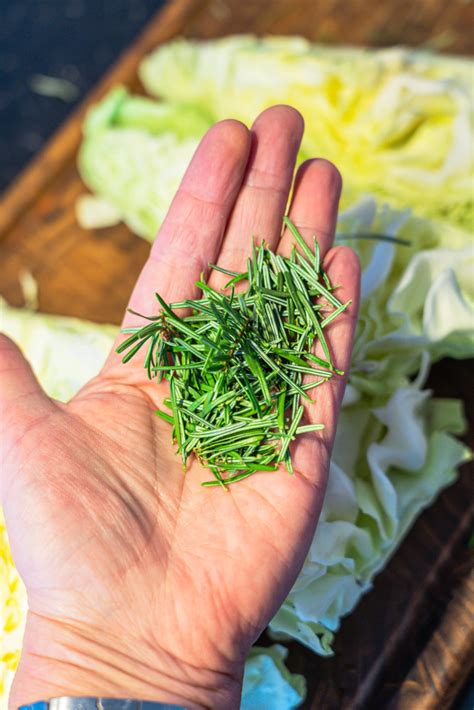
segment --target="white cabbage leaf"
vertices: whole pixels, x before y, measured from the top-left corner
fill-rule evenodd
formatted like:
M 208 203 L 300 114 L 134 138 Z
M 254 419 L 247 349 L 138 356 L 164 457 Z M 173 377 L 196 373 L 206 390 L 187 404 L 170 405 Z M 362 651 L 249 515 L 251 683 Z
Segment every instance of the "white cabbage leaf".
M 96 229 L 114 226 L 120 222 L 122 218 L 121 212 L 113 203 L 104 198 L 89 194 L 83 194 L 78 197 L 75 204 L 76 218 L 81 227 L 85 229 Z
M 429 505 L 440 490 L 455 479 L 457 466 L 469 458 L 470 451 L 451 434 L 463 432 L 464 424 L 461 404 L 455 400 L 439 400 L 431 397 L 430 392 L 408 387 L 397 390 L 389 399 L 379 406 L 371 407 L 369 401 L 361 399 L 355 404 L 343 408 L 340 418 L 325 500 L 316 533 L 302 570 L 290 594 L 270 624 L 271 633 L 276 639 L 295 638 L 319 654 L 330 655 L 333 633 L 339 629 L 341 618 L 354 608 L 363 594 L 370 589 L 373 577 L 387 562 L 422 509 Z
M 109 325 L 102 325 L 70 317 L 35 313 L 25 309 L 12 308 L 0 299 L 0 330 L 14 340 L 19 346 L 30 363 L 39 381 L 49 396 L 66 403 L 88 381 L 99 372 L 112 346 L 119 326 Z
M 298 674 L 291 674 L 284 663 L 289 651 L 279 643 L 269 647 L 253 647 L 250 652 L 245 665 L 241 705 L 241 710 L 262 710 L 267 708 L 273 710 L 292 710 L 300 706 L 306 695 L 306 685 L 304 677 Z
M 406 329 L 428 343 L 433 357 L 449 356 L 457 358 L 472 354 L 474 350 L 474 245 L 472 244 L 457 250 L 445 248 L 426 250 L 415 255 L 409 264 L 388 302 L 387 309 L 389 313 L 398 315 L 406 321 Z M 404 335 L 397 335 L 398 339 Z
M 342 212 L 339 217 L 337 231 L 358 252 L 362 266 L 361 305 L 351 368 L 351 383 L 360 392 L 371 394 L 387 394 L 409 384 L 412 375 L 418 372 L 421 384 L 432 362 L 446 356 L 461 358 L 474 357 L 474 278 L 474 253 L 469 232 L 454 225 L 416 217 L 407 210 L 395 210 L 386 205 L 378 206 L 372 197 L 366 196 L 356 204 Z M 379 233 L 407 240 L 408 246 L 387 241 L 367 240 L 347 237 L 362 233 Z
M 196 148 L 199 139 L 211 123 L 199 109 L 179 104 L 159 103 L 148 98 L 129 95 L 123 87 L 118 87 L 109 93 L 103 101 L 89 111 L 84 126 L 84 139 L 78 157 L 78 167 L 85 183 L 101 200 L 95 205 L 81 196 L 76 207 L 76 215 L 81 226 L 87 228 L 104 226 L 104 210 L 108 216 L 113 207 L 120 218 L 137 234 L 153 240 L 159 225 L 163 220 L 171 200 L 179 185 L 182 175 Z
M 233 116 L 249 124 L 262 109 L 276 103 L 288 103 L 299 109 L 305 119 L 306 127 L 300 158 L 322 155 L 336 163 L 344 177 L 343 204 L 352 204 L 355 195 L 368 191 L 397 206 L 414 208 L 418 214 L 442 218 L 469 227 L 472 220 L 472 191 L 471 174 L 474 158 L 474 144 L 471 137 L 473 119 L 472 100 L 472 60 L 403 48 L 377 50 L 316 45 L 296 37 L 255 37 L 242 35 L 210 41 L 177 40 L 160 46 L 141 63 L 140 75 L 147 92 L 167 101 L 188 101 L 204 110 L 211 106 L 214 120 Z

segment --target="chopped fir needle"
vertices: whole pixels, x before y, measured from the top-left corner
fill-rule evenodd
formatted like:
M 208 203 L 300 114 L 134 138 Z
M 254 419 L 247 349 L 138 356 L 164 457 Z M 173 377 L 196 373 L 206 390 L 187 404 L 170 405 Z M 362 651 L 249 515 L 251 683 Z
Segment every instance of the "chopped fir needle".
M 128 336 L 117 350 L 125 363 L 134 357 L 146 342 L 144 366 L 149 378 L 169 382 L 170 396 L 164 403 L 170 412 L 156 411 L 156 415 L 171 426 L 172 437 L 185 468 L 190 455 L 194 455 L 215 477 L 201 485 L 225 487 L 261 471 L 276 472 L 283 463 L 292 474 L 291 444 L 297 436 L 324 430 L 324 423 L 304 423 L 304 400 L 311 400 L 311 391 L 331 378 L 345 374 L 334 366 L 324 329 L 342 314 L 351 302 L 341 303 L 334 294 L 335 290 L 321 264 L 319 246 L 314 236 L 310 247 L 292 222 L 286 216 L 284 222 L 296 241 L 290 259 L 276 255 L 263 244 L 255 246 L 242 274 L 212 264 L 210 268 L 231 277 L 224 291 L 216 291 L 202 277 L 196 284 L 202 292 L 201 298 L 168 304 L 157 292 L 156 297 L 161 309 L 158 315 L 146 316 L 146 326 L 124 329 Z M 234 285 L 246 281 L 246 290 L 237 294 L 233 290 Z M 180 316 L 175 312 L 186 307 L 186 315 Z M 323 357 L 313 354 L 318 345 Z

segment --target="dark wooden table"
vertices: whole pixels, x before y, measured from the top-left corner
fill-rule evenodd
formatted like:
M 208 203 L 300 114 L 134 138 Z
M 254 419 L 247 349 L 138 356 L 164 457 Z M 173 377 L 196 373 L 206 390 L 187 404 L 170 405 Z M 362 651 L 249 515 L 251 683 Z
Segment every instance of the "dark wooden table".
M 144 54 L 177 34 L 189 37 L 215 37 L 235 32 L 298 33 L 318 41 L 362 43 L 381 45 L 396 43 L 444 46 L 451 51 L 472 52 L 468 28 L 472 25 L 472 4 L 459 1 L 448 4 L 429 0 L 402 0 L 385 3 L 333 0 L 322 4 L 309 0 L 278 0 L 271 2 L 248 0 L 175 0 L 157 17 L 46 147 L 11 187 L 0 206 L 0 291 L 12 304 L 23 305 L 17 274 L 26 266 L 39 282 L 40 310 L 79 316 L 101 322 L 119 322 L 129 293 L 148 252 L 148 245 L 123 226 L 87 232 L 78 228 L 74 213 L 75 198 L 84 190 L 74 165 L 85 108 L 118 81 L 137 91 L 136 69 Z M 386 569 L 375 580 L 374 588 L 344 622 L 335 642 L 336 655 L 331 659 L 320 658 L 292 642 L 289 663 L 292 670 L 305 674 L 310 692 L 305 707 L 321 710 L 397 708 L 403 710 L 447 710 L 470 672 L 474 655 L 474 583 L 467 541 L 473 523 L 472 486 L 467 465 L 456 483 L 444 492 L 430 509 L 423 513 Z M 460 396 L 468 404 L 474 390 L 474 376 L 469 363 L 447 361 L 433 369 L 430 383 L 438 396 Z

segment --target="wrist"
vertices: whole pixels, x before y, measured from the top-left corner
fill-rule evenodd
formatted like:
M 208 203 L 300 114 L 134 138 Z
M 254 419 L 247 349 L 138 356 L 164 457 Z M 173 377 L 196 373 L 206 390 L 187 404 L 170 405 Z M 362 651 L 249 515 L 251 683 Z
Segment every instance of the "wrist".
M 244 664 L 238 662 L 225 667 L 207 668 L 202 658 L 202 665 L 185 662 L 171 652 L 151 647 L 142 641 L 115 637 L 108 631 L 99 633 L 75 624 L 64 623 L 29 614 L 25 632 L 22 656 L 15 678 L 9 702 L 9 710 L 14 710 L 21 705 L 60 696 L 127 698 L 163 702 L 184 706 L 190 710 L 239 708 Z

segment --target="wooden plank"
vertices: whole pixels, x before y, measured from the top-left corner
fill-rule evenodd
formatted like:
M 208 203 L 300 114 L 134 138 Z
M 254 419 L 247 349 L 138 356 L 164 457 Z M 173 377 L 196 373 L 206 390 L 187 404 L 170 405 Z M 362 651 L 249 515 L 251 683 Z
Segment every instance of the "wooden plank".
M 2 265 L 0 276 L 0 292 L 12 305 L 22 305 L 22 295 L 18 276 L 23 269 L 30 271 L 38 282 L 40 311 L 51 313 L 60 313 L 103 322 L 120 322 L 130 292 L 148 253 L 149 246 L 123 226 L 107 230 L 88 231 L 80 229 L 75 217 L 76 197 L 86 191 L 77 172 L 75 161 L 81 138 L 81 126 L 87 108 L 103 96 L 113 86 L 121 82 L 136 92 L 140 88 L 136 70 L 143 56 L 159 44 L 180 33 L 187 22 L 206 5 L 205 0 L 176 0 L 161 11 L 132 46 L 84 101 L 6 193 L 0 205 L 0 253 Z
M 466 621 L 474 617 L 474 572 L 471 568 L 461 582 L 440 624 L 435 630 L 427 646 L 417 659 L 414 666 L 389 705 L 389 710 L 403 709 L 408 710 L 437 710 L 442 707 L 451 707 L 464 681 L 468 678 L 474 667 L 474 627 Z
M 85 191 L 75 167 L 81 124 L 88 106 L 99 99 L 113 84 L 122 83 L 139 92 L 136 69 L 143 56 L 158 44 L 178 35 L 190 37 L 215 37 L 235 32 L 302 34 L 312 40 L 378 44 L 389 42 L 414 44 L 452 41 L 450 49 L 473 51 L 468 29 L 472 24 L 473 5 L 455 1 L 448 6 L 441 0 L 403 0 L 381 3 L 370 0 L 334 1 L 314 4 L 314 0 L 176 0 L 164 8 L 12 186 L 0 206 L 0 291 L 11 303 L 23 304 L 17 275 L 26 267 L 39 280 L 40 310 L 79 316 L 101 322 L 119 322 L 129 293 L 147 255 L 150 246 L 123 226 L 86 232 L 78 227 L 73 209 L 77 196 Z M 473 495 L 467 466 L 458 482 L 442 494 L 436 504 L 422 515 L 386 569 L 376 579 L 373 590 L 343 623 L 335 643 L 336 655 L 331 659 L 322 659 L 295 643 L 290 644 L 290 667 L 308 678 L 309 696 L 304 707 L 327 710 L 346 708 L 448 709 L 459 686 L 469 669 L 468 653 L 472 648 L 472 582 L 468 578 L 469 552 L 465 542 L 473 514 L 468 504 Z M 474 392 L 474 375 L 467 364 L 451 361 L 435 368 L 429 385 L 440 395 L 467 397 L 466 392 Z
M 472 554 L 466 543 L 474 521 L 474 507 L 465 504 L 472 497 L 471 472 L 465 466 L 460 481 L 443 492 L 435 504 L 423 513 L 385 570 L 376 577 L 373 589 L 363 598 L 354 612 L 343 620 L 334 644 L 335 656 L 326 660 L 302 653 L 298 644 L 291 644 L 289 667 L 306 676 L 308 684 L 308 699 L 303 706 L 303 710 L 416 710 L 424 708 L 449 710 L 460 686 L 471 670 L 473 631 L 472 617 L 466 596 L 472 587 L 465 581 L 472 565 Z M 450 601 L 458 613 L 451 612 Z M 441 638 L 448 639 L 442 646 Z
M 42 150 L 30 163 L 4 195 L 2 200 L 0 214 L 0 240 L 13 225 L 20 215 L 57 174 L 67 160 L 73 159 L 81 139 L 81 126 L 87 108 L 102 97 L 112 86 L 122 83 L 134 90 L 139 90 L 139 81 L 137 75 L 137 68 L 142 58 L 156 46 L 179 34 L 184 24 L 205 5 L 205 0 L 176 0 L 164 7 L 149 24 L 144 31 L 91 92 Z

